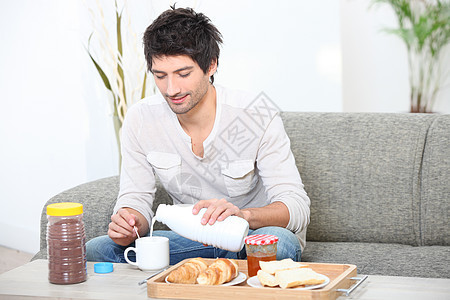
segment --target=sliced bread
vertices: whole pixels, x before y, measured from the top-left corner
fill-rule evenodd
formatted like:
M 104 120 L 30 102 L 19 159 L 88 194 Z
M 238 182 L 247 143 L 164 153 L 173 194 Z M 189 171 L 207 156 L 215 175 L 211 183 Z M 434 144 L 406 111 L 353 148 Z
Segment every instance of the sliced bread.
M 258 270 L 257 275 L 257 277 L 260 282 L 263 286 L 267 286 L 274 287 L 279 285 L 277 280 L 276 280 L 275 276 L 268 273 L 262 270 Z
M 319 274 L 309 268 L 296 268 L 298 269 L 293 269 L 280 271 L 276 272 L 275 277 L 276 281 L 281 288 L 286 288 L 293 287 L 301 285 L 312 285 L 324 283 L 325 279 Z
M 289 258 L 278 261 L 260 261 L 260 264 L 261 270 L 266 271 L 264 272 L 274 275 L 277 271 L 286 270 L 300 268 L 308 267 L 308 266 L 299 262 L 296 262 Z

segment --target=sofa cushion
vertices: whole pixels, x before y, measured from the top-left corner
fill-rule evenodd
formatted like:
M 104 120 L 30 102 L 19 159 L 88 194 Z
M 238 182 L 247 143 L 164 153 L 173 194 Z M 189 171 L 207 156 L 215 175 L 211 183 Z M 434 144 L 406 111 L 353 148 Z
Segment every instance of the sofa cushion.
M 117 197 L 119 189 L 119 176 L 104 178 L 83 184 L 62 192 L 48 200 L 41 213 L 41 220 L 40 249 L 46 249 L 47 245 L 46 238 L 47 221 L 46 214 L 46 208 L 48 204 L 62 202 L 77 202 L 83 204 L 83 218 L 85 225 L 86 239 L 89 240 L 95 237 L 107 234 L 111 216 Z M 161 185 L 157 182 L 158 189 L 155 196 L 156 199 L 153 206 L 153 210 L 161 203 L 172 204 L 172 201 Z M 155 230 L 168 229 L 164 224 L 157 222 L 155 225 Z M 43 258 L 44 253 L 40 253 L 39 255 L 32 259 Z
M 306 190 L 311 200 L 311 221 L 308 228 L 307 241 L 339 241 L 396 243 L 416 245 L 420 244 L 419 205 L 420 196 L 419 177 L 423 150 L 427 131 L 435 116 L 424 114 L 350 113 L 283 113 L 284 124 L 291 141 L 291 146 Z
M 428 133 L 426 146 L 424 150 L 422 173 L 421 205 L 422 243 L 425 245 L 450 245 L 449 205 L 450 199 L 450 115 L 440 115 L 432 124 Z
M 60 193 L 50 199 L 43 208 L 41 215 L 40 249 L 47 248 L 46 235 L 47 224 L 46 211 L 47 204 L 62 202 L 77 202 L 83 204 L 83 218 L 85 225 L 86 239 L 89 240 L 97 236 L 106 234 L 108 229 L 108 225 L 110 221 L 111 214 L 117 197 L 119 184 L 117 176 L 105 178 L 83 184 Z
M 302 256 L 302 261 L 307 262 L 316 262 L 346 264 L 353 264 L 357 266 L 358 270 L 358 274 L 363 274 L 393 276 L 440 278 L 450 278 L 450 248 L 446 246 L 415 246 L 396 244 L 370 243 L 336 242 L 307 242 L 306 248 Z

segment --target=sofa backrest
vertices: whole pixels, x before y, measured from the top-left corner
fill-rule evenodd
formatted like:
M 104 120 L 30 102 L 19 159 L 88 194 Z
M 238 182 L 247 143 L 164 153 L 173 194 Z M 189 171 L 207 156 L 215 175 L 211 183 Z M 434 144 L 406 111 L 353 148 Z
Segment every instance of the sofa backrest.
M 308 228 L 307 241 L 338 241 L 400 243 L 414 245 L 450 245 L 449 211 L 450 189 L 450 115 L 359 113 L 313 113 L 283 112 L 282 116 L 286 130 L 291 140 L 291 146 L 306 190 L 311 200 L 311 222 Z M 70 201 L 83 203 L 87 240 L 106 233 L 119 188 L 119 177 L 115 176 L 83 184 L 61 193 L 49 200 L 43 209 L 41 219 L 41 249 L 46 248 L 46 206 L 51 203 Z M 171 199 L 161 187 L 157 190 L 154 208 L 160 203 L 171 203 Z M 157 222 L 157 229 L 167 228 Z
M 46 208 L 48 204 L 63 202 L 75 202 L 83 204 L 83 218 L 85 225 L 86 239 L 89 240 L 97 236 L 103 235 L 107 233 L 111 215 L 118 193 L 119 181 L 117 176 L 101 179 L 83 184 L 60 193 L 48 200 L 41 213 L 41 223 L 40 246 L 40 250 L 45 249 L 47 245 L 46 238 L 47 219 L 46 214 Z
M 83 204 L 84 213 L 83 218 L 85 225 L 86 239 L 89 240 L 95 237 L 107 234 L 108 228 L 119 190 L 119 176 L 114 176 L 85 183 L 60 193 L 48 200 L 41 213 L 41 217 L 40 250 L 45 249 L 47 245 L 46 238 L 47 219 L 46 214 L 46 208 L 48 204 L 63 202 L 77 202 Z M 172 201 L 165 190 L 162 187 L 156 191 L 154 206 L 155 208 L 161 203 L 165 203 L 172 204 Z M 154 225 L 156 230 L 163 229 L 169 229 L 163 224 L 158 222 Z
M 420 180 L 423 154 L 427 133 L 436 116 L 428 114 L 349 113 L 292 113 L 286 112 L 282 114 L 286 130 L 291 140 L 291 146 L 306 190 L 311 200 L 311 220 L 307 234 L 307 241 L 336 241 L 399 243 L 413 245 L 421 245 L 420 220 Z
M 450 214 L 450 115 L 441 115 L 434 120 L 429 129 L 423 157 L 423 164 L 421 176 L 422 180 L 421 193 L 421 209 L 422 245 L 450 245 L 450 224 L 449 220 Z

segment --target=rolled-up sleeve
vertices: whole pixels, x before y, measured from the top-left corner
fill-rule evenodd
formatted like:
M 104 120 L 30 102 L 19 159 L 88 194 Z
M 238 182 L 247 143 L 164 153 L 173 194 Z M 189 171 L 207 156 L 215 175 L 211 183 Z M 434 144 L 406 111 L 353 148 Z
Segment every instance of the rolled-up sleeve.
M 141 146 L 139 141 L 141 137 L 142 117 L 139 102 L 130 108 L 127 113 L 122 127 L 121 136 L 121 144 L 122 162 L 120 178 L 120 189 L 117 202 L 114 208 L 114 214 L 121 208 L 126 207 L 134 209 L 141 213 L 150 225 L 153 215 L 152 206 L 156 191 L 154 170 L 151 165 L 147 162 L 146 155 Z
M 279 201 L 285 204 L 289 210 L 290 218 L 289 222 L 286 228 L 297 234 L 306 230 L 310 220 L 310 200 L 305 190 L 299 173 L 295 163 L 295 159 L 290 148 L 290 141 L 285 131 L 281 118 L 278 113 L 268 126 L 260 142 L 257 158 L 257 167 L 266 190 L 267 196 L 271 203 Z

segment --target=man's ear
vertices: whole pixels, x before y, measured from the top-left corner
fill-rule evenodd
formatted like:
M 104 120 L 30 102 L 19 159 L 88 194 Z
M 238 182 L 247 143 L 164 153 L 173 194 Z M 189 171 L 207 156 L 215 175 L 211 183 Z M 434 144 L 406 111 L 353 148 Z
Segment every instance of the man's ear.
M 211 62 L 210 67 L 209 65 L 208 76 L 210 77 L 215 74 L 215 73 L 217 70 L 217 59 L 213 59 Z

